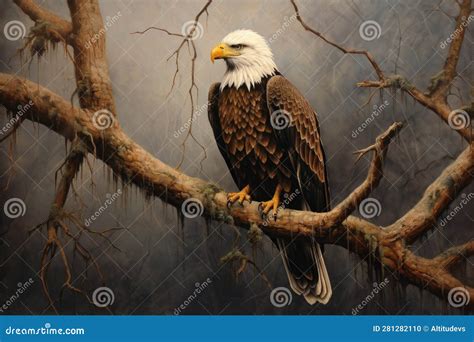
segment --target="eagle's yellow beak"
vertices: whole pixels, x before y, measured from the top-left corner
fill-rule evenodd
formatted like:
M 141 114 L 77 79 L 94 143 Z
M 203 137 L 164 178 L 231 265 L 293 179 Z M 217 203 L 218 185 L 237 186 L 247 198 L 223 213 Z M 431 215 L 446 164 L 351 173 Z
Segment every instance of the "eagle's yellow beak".
M 223 43 L 220 43 L 217 45 L 212 49 L 210 59 L 211 57 L 211 62 L 214 63 L 214 60 L 219 59 L 227 58 L 229 57 L 238 56 L 239 52 L 234 49 L 227 44 Z

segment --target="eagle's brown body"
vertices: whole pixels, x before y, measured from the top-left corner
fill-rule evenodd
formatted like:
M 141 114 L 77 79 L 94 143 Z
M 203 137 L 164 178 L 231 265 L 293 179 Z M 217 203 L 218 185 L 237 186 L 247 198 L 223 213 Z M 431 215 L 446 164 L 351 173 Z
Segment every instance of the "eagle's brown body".
M 329 196 L 325 166 L 325 158 L 320 139 L 316 114 L 306 100 L 290 82 L 280 75 L 265 77 L 250 89 L 246 87 L 227 86 L 220 90 L 220 84 L 214 84 L 209 91 L 209 119 L 220 151 L 230 171 L 237 186 L 241 189 L 249 185 L 252 199 L 262 202 L 273 197 L 276 187 L 280 186 L 284 194 L 298 194 L 285 206 L 288 208 L 321 212 L 329 210 Z M 332 292 L 321 250 L 316 242 L 300 236 L 295 236 L 289 239 L 279 239 L 273 240 L 281 251 L 291 286 L 296 293 L 304 295 L 307 301 L 313 304 L 317 301 L 327 304 Z M 272 127 L 271 114 L 279 111 L 289 114 L 290 123 L 281 127 Z
M 224 88 L 219 97 L 218 106 L 220 122 L 222 133 L 222 138 L 227 147 L 228 156 L 238 179 L 238 186 L 242 187 L 249 184 L 252 191 L 252 198 L 258 201 L 268 200 L 273 194 L 277 185 L 280 184 L 285 192 L 290 193 L 298 184 L 292 184 L 291 164 L 287 155 L 278 144 L 270 119 L 270 114 L 267 107 L 266 90 L 266 80 L 250 90 L 244 87 L 237 88 L 231 87 Z

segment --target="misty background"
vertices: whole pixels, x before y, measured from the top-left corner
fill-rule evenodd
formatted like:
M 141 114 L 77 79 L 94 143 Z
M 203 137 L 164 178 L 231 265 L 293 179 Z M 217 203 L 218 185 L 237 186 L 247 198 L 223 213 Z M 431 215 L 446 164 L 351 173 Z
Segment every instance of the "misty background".
M 394 121 L 405 121 L 406 127 L 390 146 L 385 163 L 385 177 L 371 196 L 381 202 L 381 214 L 370 221 L 388 226 L 415 204 L 426 188 L 467 144 L 434 114 L 398 91 L 357 89 L 356 82 L 377 77 L 368 62 L 363 56 L 345 55 L 305 30 L 292 16 L 295 12 L 289 1 L 243 1 L 222 0 L 213 2 L 200 20 L 203 29 L 197 39 L 196 82 L 199 89 L 192 132 L 207 153 L 191 138 L 187 138 L 181 170 L 187 174 L 213 182 L 229 191 L 237 190 L 215 144 L 204 106 L 210 84 L 220 80 L 225 70 L 223 61 L 209 62 L 210 51 L 228 32 L 241 28 L 249 28 L 272 40 L 271 45 L 280 72 L 299 88 L 317 111 L 326 154 L 333 206 L 350 193 L 366 176 L 369 157 L 354 165 L 353 151 L 367 146 Z M 106 286 L 113 290 L 115 300 L 109 311 L 90 304 L 82 296 L 65 291 L 58 308 L 62 313 L 99 314 L 172 314 L 208 277 L 212 282 L 180 314 L 349 314 L 373 290 L 374 279 L 368 277 L 368 264 L 344 248 L 326 245 L 325 259 L 333 287 L 333 296 L 329 304 L 310 306 L 295 294 L 290 305 L 278 309 L 270 303 L 270 289 L 250 266 L 236 278 L 234 266 L 221 264 L 220 258 L 232 250 L 236 234 L 232 227 L 218 223 L 207 223 L 201 218 L 178 221 L 177 210 L 154 198 L 146 200 L 137 189 L 114 183 L 106 166 L 90 157 L 93 173 L 84 165 L 75 183 L 76 196 L 70 194 L 66 208 L 88 218 L 120 189 L 122 195 L 90 226 L 99 231 L 114 227 L 124 228 L 110 236 L 116 248 L 100 237 L 83 235 L 82 240 L 96 257 L 106 277 L 102 284 L 93 266 L 86 267 L 78 256 L 73 257 L 73 245 L 67 244 L 68 257 L 73 266 L 74 284 L 90 294 L 99 286 Z M 170 92 L 175 66 L 174 58 L 167 60 L 181 42 L 180 38 L 153 30 L 142 35 L 130 34 L 153 25 L 180 33 L 183 24 L 193 19 L 206 1 L 120 1 L 104 0 L 99 3 L 104 21 L 121 14 L 106 31 L 108 62 L 118 118 L 124 131 L 151 153 L 167 164 L 177 167 L 182 157 L 186 133 L 180 133 L 189 120 L 191 112 L 189 94 L 191 70 L 190 57 L 186 48 L 181 51 L 179 71 L 174 89 Z M 426 89 L 432 76 L 442 68 L 447 51 L 439 46 L 454 30 L 454 21 L 444 13 L 455 15 L 459 12 L 455 1 L 374 1 L 298 1 L 302 16 L 309 25 L 343 46 L 370 50 L 386 74 L 400 73 L 421 89 Z M 54 193 L 54 175 L 66 154 L 64 139 L 46 128 L 26 121 L 18 131 L 15 144 L 10 146 L 10 139 L 0 145 L 0 206 L 14 196 L 26 203 L 26 214 L 14 220 L 0 213 L 0 304 L 15 293 L 18 283 L 25 283 L 30 277 L 35 281 L 8 310 L 7 314 L 32 314 L 51 313 L 38 276 L 41 253 L 46 239 L 45 230 L 29 231 L 47 218 Z M 47 52 L 38 62 L 36 57 L 29 63 L 28 53 L 21 60 L 17 52 L 23 41 L 11 41 L 0 35 L 0 71 L 20 75 L 35 81 L 68 99 L 75 90 L 74 70 L 61 45 Z M 399 282 L 386 273 L 390 283 L 359 314 L 422 314 L 461 313 L 428 292 Z M 437 228 L 411 247 L 419 255 L 431 257 L 452 246 L 473 239 L 473 202 L 469 204 L 445 226 Z M 241 241 L 271 282 L 272 287 L 289 286 L 278 251 L 265 236 L 254 248 L 247 241 L 247 230 L 240 229 Z M 472 86 L 473 65 L 469 54 L 473 40 L 472 29 L 467 31 L 458 67 L 459 74 L 449 100 L 453 109 L 469 102 L 469 90 Z M 20 20 L 28 29 L 33 23 L 13 2 L 2 0 L 1 27 L 12 20 Z M 58 298 L 64 278 L 62 263 L 56 255 L 47 278 L 53 298 Z M 380 38 L 368 41 L 361 38 L 359 27 L 365 20 L 375 20 L 381 27 Z M 69 19 L 66 1 L 45 0 L 38 3 Z M 470 287 L 474 285 L 472 257 L 465 266 L 455 271 Z M 385 100 L 389 103 L 362 132 L 354 137 L 353 133 Z M 1 127 L 7 122 L 3 108 L 0 114 Z M 472 183 L 463 192 L 468 194 L 474 191 Z M 376 92 L 369 104 L 365 105 L 372 91 Z M 451 206 L 456 206 L 462 198 L 456 198 Z

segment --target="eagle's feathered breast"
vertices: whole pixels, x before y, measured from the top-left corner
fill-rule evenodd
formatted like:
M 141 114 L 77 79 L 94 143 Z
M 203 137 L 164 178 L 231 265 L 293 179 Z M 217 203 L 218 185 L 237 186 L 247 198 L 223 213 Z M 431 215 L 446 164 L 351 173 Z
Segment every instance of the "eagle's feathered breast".
M 254 195 L 258 201 L 258 193 L 267 193 L 265 197 L 271 196 L 278 181 L 285 192 L 290 192 L 292 188 L 292 179 L 289 167 L 288 155 L 282 150 L 277 142 L 270 120 L 270 114 L 268 110 L 265 88 L 267 83 L 262 81 L 262 84 L 249 90 L 244 87 L 225 87 L 222 91 L 218 104 L 220 121 L 223 141 L 226 145 L 230 161 L 240 176 L 239 188 L 250 183 L 251 189 L 259 189 Z

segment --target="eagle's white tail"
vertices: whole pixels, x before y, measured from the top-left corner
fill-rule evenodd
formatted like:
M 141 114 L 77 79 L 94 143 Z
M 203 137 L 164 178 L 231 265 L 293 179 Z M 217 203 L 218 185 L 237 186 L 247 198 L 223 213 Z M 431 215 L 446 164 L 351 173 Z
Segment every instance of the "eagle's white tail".
M 293 291 L 299 295 L 303 295 L 307 302 L 312 305 L 318 302 L 326 305 L 332 296 L 332 290 L 330 281 L 320 246 L 317 242 L 305 239 L 306 240 L 291 241 L 278 239 L 277 242 L 283 261 L 290 285 Z

